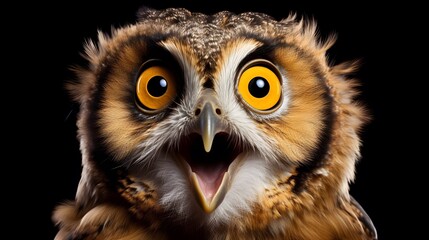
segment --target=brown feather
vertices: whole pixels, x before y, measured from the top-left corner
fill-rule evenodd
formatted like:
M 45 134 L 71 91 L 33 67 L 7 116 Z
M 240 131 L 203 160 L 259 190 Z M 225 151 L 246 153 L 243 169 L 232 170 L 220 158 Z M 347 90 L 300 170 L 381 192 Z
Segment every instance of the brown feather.
M 279 22 L 264 14 L 246 13 L 237 15 L 225 11 L 210 16 L 181 9 L 168 9 L 164 11 L 146 9 L 139 11 L 139 23 L 114 30 L 110 36 L 100 33 L 97 43 L 89 42 L 86 47 L 86 58 L 89 62 L 89 69 L 75 68 L 79 81 L 66 86 L 74 99 L 81 106 L 78 123 L 81 145 L 83 170 L 75 201 L 58 206 L 52 217 L 60 229 L 55 239 L 174 239 L 182 237 L 205 239 L 287 239 L 292 240 L 377 239 L 376 231 L 368 215 L 349 194 L 349 183 L 354 180 L 355 165 L 360 156 L 360 129 L 370 119 L 364 106 L 356 101 L 358 80 L 348 78 L 359 66 L 354 62 L 330 66 L 325 53 L 336 42 L 333 35 L 324 42 L 319 41 L 314 21 L 299 20 L 293 15 Z M 150 178 L 164 173 L 162 169 L 144 171 L 144 153 L 153 146 L 143 145 L 149 140 L 155 145 L 154 137 L 162 127 L 168 126 L 164 119 L 180 111 L 185 113 L 171 122 L 189 121 L 192 127 L 196 125 L 193 106 L 172 106 L 158 116 L 146 116 L 134 107 L 135 77 L 150 51 L 168 52 L 174 58 L 190 58 L 179 62 L 183 65 L 189 64 L 199 79 L 194 88 L 210 88 L 213 93 L 219 84 L 218 69 L 234 51 L 235 46 L 246 43 L 255 47 L 269 45 L 269 58 L 284 72 L 288 101 L 284 111 L 273 117 L 261 116 L 253 121 L 257 133 L 270 140 L 274 161 L 265 163 L 274 177 L 252 203 L 250 210 L 221 223 L 203 222 L 200 212 L 191 212 L 185 217 L 162 204 L 161 195 L 166 193 L 160 187 L 180 180 L 166 178 L 166 182 L 158 182 Z M 166 130 L 166 135 L 185 134 L 191 127 L 181 124 L 178 128 Z M 165 142 L 153 155 L 160 154 L 175 147 L 180 138 L 174 142 Z M 173 206 L 179 208 L 190 203 L 180 202 Z M 237 107 L 252 111 L 238 103 Z M 253 139 L 239 139 L 247 143 Z M 236 73 L 239 69 L 227 69 Z M 200 97 L 202 91 L 194 94 Z M 140 171 L 145 174 L 133 174 Z

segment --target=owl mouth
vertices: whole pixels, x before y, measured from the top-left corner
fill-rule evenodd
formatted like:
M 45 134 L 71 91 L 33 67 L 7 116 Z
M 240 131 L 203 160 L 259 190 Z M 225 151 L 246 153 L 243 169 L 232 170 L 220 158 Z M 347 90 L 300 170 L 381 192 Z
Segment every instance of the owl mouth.
M 180 158 L 185 164 L 185 168 L 189 175 L 192 184 L 194 188 L 194 192 L 198 202 L 205 212 L 209 213 L 215 210 L 223 200 L 229 187 L 230 177 L 228 171 L 230 166 L 243 150 L 239 145 L 232 142 L 229 134 L 221 132 L 214 137 L 212 146 L 209 152 L 205 152 L 204 144 L 201 135 L 197 134 L 191 134 L 183 138 L 179 147 L 179 152 Z

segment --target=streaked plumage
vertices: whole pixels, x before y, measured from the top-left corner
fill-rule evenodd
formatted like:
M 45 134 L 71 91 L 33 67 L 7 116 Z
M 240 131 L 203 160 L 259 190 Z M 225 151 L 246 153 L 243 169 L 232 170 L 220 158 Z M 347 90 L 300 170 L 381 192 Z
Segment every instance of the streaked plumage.
M 354 100 L 356 81 L 347 77 L 357 66 L 352 63 L 330 66 L 325 53 L 334 42 L 334 37 L 322 43 L 317 39 L 315 23 L 297 19 L 292 15 L 279 22 L 264 14 L 248 12 L 236 15 L 226 11 L 211 15 L 190 12 L 184 9 L 157 10 L 144 8 L 139 11 L 138 21 L 134 24 L 116 29 L 109 36 L 100 32 L 97 42 L 87 43 L 85 51 L 90 67 L 76 69 L 79 81 L 67 85 L 74 99 L 79 103 L 78 135 L 81 145 L 83 169 L 75 200 L 57 207 L 52 219 L 61 227 L 56 239 L 212 239 L 376 239 L 376 231 L 370 219 L 359 205 L 349 194 L 349 184 L 354 178 L 355 164 L 359 157 L 359 130 L 368 118 L 364 108 Z

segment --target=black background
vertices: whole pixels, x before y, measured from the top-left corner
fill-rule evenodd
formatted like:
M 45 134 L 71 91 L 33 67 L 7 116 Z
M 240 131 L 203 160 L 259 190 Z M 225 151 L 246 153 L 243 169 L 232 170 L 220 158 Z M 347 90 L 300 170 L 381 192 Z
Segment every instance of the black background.
M 30 234 L 42 235 L 40 239 L 53 239 L 56 229 L 51 220 L 52 209 L 60 202 L 73 199 L 80 176 L 80 156 L 75 124 L 77 106 L 71 103 L 64 89 L 64 82 L 74 77 L 68 67 L 85 64 L 81 56 L 84 42 L 89 39 L 96 39 L 97 30 L 110 32 L 111 27 L 118 27 L 134 22 L 137 9 L 143 5 L 156 8 L 173 7 L 185 7 L 191 10 L 209 13 L 225 10 L 236 12 L 253 11 L 264 12 L 278 19 L 285 18 L 291 12 L 315 18 L 322 37 L 335 32 L 339 39 L 328 53 L 331 60 L 337 63 L 348 60 L 361 59 L 362 65 L 356 76 L 361 83 L 359 100 L 365 104 L 372 116 L 372 121 L 362 129 L 362 157 L 356 166 L 356 178 L 350 187 L 351 194 L 358 200 L 372 219 L 378 231 L 379 239 L 395 239 L 402 234 L 407 234 L 409 239 L 418 232 L 418 227 L 408 228 L 408 224 L 418 222 L 409 213 L 420 213 L 423 209 L 411 210 L 419 204 L 408 201 L 418 195 L 412 188 L 420 181 L 421 175 L 413 174 L 419 167 L 417 159 L 422 159 L 415 151 L 411 154 L 408 150 L 421 148 L 410 134 L 417 132 L 411 128 L 425 118 L 418 114 L 415 105 L 419 99 L 408 100 L 421 85 L 415 84 L 421 78 L 414 73 L 419 70 L 409 54 L 420 50 L 410 50 L 419 43 L 410 40 L 417 39 L 413 25 L 419 21 L 414 14 L 420 7 L 408 5 L 378 5 L 360 2 L 324 3 L 314 4 L 296 1 L 284 2 L 265 0 L 255 4 L 184 1 L 176 4 L 158 0 L 109 3 L 105 1 L 82 2 L 78 1 L 60 1 L 48 4 L 38 3 L 17 7 L 23 11 L 14 16 L 12 20 L 20 23 L 11 29 L 8 39 L 19 41 L 21 52 L 13 53 L 10 61 L 19 68 L 13 71 L 16 88 L 30 90 L 26 100 L 17 96 L 14 101 L 25 100 L 19 113 L 30 119 L 25 125 L 32 129 L 20 135 L 19 144 L 26 143 L 30 150 L 23 150 L 19 155 L 29 152 L 29 171 L 36 176 L 26 180 L 31 183 L 29 189 L 39 191 L 35 196 L 41 202 L 29 207 L 38 212 L 31 215 L 32 224 L 43 224 Z M 30 109 L 36 109 L 36 113 L 29 114 Z M 417 120 L 408 123 L 409 117 Z M 26 207 L 29 199 L 24 198 Z

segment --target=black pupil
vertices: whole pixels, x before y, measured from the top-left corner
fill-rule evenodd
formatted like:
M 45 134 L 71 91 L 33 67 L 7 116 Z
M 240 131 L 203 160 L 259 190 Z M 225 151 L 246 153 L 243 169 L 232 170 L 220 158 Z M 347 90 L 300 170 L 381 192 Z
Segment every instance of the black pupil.
M 160 76 L 156 76 L 152 78 L 151 78 L 148 83 L 147 85 L 148 91 L 151 95 L 155 97 L 159 97 L 163 95 L 167 90 L 168 85 L 166 80 L 162 77 Z
M 261 98 L 266 96 L 268 93 L 270 89 L 270 88 L 269 84 L 267 80 L 261 77 L 254 77 L 249 83 L 248 88 L 251 95 L 257 98 Z

